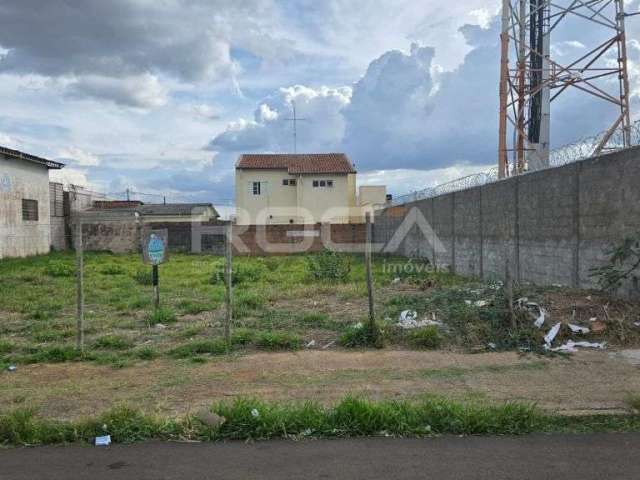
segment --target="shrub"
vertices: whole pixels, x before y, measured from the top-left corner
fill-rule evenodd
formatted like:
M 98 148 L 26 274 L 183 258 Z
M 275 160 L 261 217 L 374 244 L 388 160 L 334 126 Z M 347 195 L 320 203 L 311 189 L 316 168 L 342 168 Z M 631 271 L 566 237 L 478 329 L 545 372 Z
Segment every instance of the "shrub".
M 595 278 L 598 284 L 601 289 L 610 293 L 615 293 L 616 290 L 621 287 L 624 281 L 630 278 L 640 269 L 640 232 L 634 236 L 629 236 L 605 253 L 609 258 L 608 263 L 599 267 L 595 267 L 590 270 L 590 276 Z
M 410 331 L 407 336 L 410 344 L 416 348 L 431 349 L 436 349 L 442 344 L 442 338 L 436 326 L 432 325 Z
M 234 264 L 232 270 L 232 285 L 236 285 L 244 283 L 255 283 L 264 275 L 265 267 L 263 263 L 248 263 L 244 264 Z M 224 274 L 224 265 L 216 265 L 209 282 L 214 285 L 220 284 L 224 285 L 226 282 Z
M 140 268 L 134 273 L 133 277 L 136 282 L 141 285 L 153 285 L 152 271 L 148 268 Z
M 45 268 L 45 272 L 48 276 L 55 277 L 70 277 L 75 275 L 75 265 L 71 264 L 62 261 L 52 260 L 47 263 Z
M 175 358 L 185 358 L 192 357 L 197 355 L 206 354 L 220 355 L 227 352 L 228 348 L 224 339 L 219 338 L 212 340 L 203 340 L 193 341 L 176 347 L 169 351 L 169 355 Z
M 237 346 L 242 346 L 252 344 L 256 336 L 253 330 L 242 328 L 238 328 L 233 331 L 230 340 L 232 345 Z
M 154 310 L 147 315 L 147 323 L 150 325 L 161 324 L 165 324 L 176 323 L 177 319 L 174 311 L 168 308 L 164 307 L 159 308 Z
M 313 255 L 307 257 L 307 270 L 316 280 L 335 281 L 345 282 L 348 278 L 351 270 L 351 260 L 349 256 L 328 250 L 324 250 L 323 252 Z
M 139 349 L 134 352 L 135 357 L 136 357 L 142 360 L 151 360 L 157 357 L 158 355 L 156 351 L 151 347 L 146 346 Z
M 75 348 L 75 346 L 65 345 L 67 346 L 57 346 L 39 349 L 38 349 L 33 353 L 23 359 L 28 363 L 61 363 L 80 360 L 84 357 L 81 351 Z
M 273 351 L 284 350 L 296 350 L 300 348 L 302 341 L 297 335 L 286 332 L 259 332 L 256 336 L 255 343 L 256 347 L 260 349 Z
M 127 272 L 126 271 L 122 266 L 118 265 L 108 265 L 100 269 L 100 273 L 106 275 L 119 275 L 124 274 Z
M 4 340 L 0 340 L 0 355 L 10 353 L 12 352 L 14 347 L 12 343 L 9 342 Z
M 347 328 L 341 336 L 339 342 L 343 346 L 351 348 L 368 347 L 382 348 L 384 345 L 384 332 L 377 324 L 373 326 L 367 322 L 366 324 L 358 323 Z
M 120 350 L 131 348 L 133 344 L 130 339 L 119 335 L 110 334 L 100 337 L 94 341 L 93 346 L 95 348 L 101 349 Z

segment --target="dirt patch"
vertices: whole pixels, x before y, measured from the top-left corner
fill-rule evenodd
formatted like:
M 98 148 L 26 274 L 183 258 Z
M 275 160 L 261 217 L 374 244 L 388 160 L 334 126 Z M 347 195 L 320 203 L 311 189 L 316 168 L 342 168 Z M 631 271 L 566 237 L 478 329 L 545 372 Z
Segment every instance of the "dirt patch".
M 165 361 L 148 362 L 121 369 L 85 364 L 65 364 L 20 366 L 16 373 L 0 373 L 0 412 L 21 406 L 35 407 L 42 415 L 63 419 L 81 417 L 104 410 L 116 404 L 130 404 L 151 412 L 181 414 L 218 400 L 247 396 L 276 400 L 311 400 L 330 403 L 349 394 L 359 394 L 375 399 L 407 399 L 436 394 L 463 400 L 475 399 L 497 401 L 516 400 L 534 402 L 544 409 L 566 413 L 581 411 L 616 411 L 625 409 L 626 395 L 640 392 L 640 377 L 637 366 L 603 352 L 582 352 L 567 359 L 555 357 L 521 356 L 515 353 L 493 353 L 469 355 L 453 353 L 384 350 L 379 352 L 308 351 L 296 353 L 264 353 L 213 360 L 205 364 Z

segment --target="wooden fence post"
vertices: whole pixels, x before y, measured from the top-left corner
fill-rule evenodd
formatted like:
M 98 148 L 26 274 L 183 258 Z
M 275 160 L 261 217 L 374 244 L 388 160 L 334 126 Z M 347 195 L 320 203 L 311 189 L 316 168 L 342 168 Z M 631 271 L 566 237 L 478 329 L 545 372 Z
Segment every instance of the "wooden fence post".
M 76 267 L 77 289 L 77 333 L 76 340 L 77 348 L 82 351 L 84 347 L 84 303 L 83 274 L 84 265 L 83 264 L 83 245 L 82 222 L 79 216 L 77 217 L 76 232 Z
M 375 321 L 374 302 L 372 280 L 372 231 L 371 214 L 367 211 L 365 215 L 366 231 L 365 254 L 366 274 L 366 278 L 368 294 L 369 312 L 369 321 L 373 332 L 375 327 Z
M 230 345 L 230 334 L 232 319 L 232 238 L 232 229 L 233 227 L 230 221 L 225 228 L 225 279 L 226 291 L 225 300 L 226 312 L 224 328 L 224 335 L 227 345 Z

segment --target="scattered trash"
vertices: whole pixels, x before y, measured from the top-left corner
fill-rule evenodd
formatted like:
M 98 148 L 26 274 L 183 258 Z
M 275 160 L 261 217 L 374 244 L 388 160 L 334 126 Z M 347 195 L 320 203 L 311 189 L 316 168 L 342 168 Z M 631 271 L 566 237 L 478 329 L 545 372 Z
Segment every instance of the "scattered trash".
M 11 372 L 15 372 L 17 369 L 16 365 L 9 365 L 7 368 L 8 371 Z
M 584 341 L 576 342 L 570 340 L 559 347 L 553 348 L 549 348 L 548 345 L 546 346 L 548 350 L 555 352 L 573 353 L 577 351 L 577 347 L 585 348 L 604 349 L 606 348 L 606 343 L 593 343 Z
M 484 307 L 488 305 L 489 303 L 488 301 L 484 300 L 473 301 L 469 300 L 465 300 L 465 303 L 468 305 L 473 305 L 477 307 Z
M 433 326 L 444 327 L 443 323 L 435 320 L 435 315 L 433 313 L 434 319 L 417 320 L 418 316 L 417 311 L 407 310 L 401 312 L 399 319 L 398 326 L 404 329 L 412 329 L 435 325 Z
M 415 311 L 411 310 L 405 310 L 400 313 L 400 322 L 405 322 L 414 321 L 417 319 L 418 315 L 419 314 Z
M 598 318 L 596 317 L 592 317 L 588 320 L 591 322 L 595 322 L 598 321 Z
M 585 298 L 589 301 L 593 300 L 592 299 L 592 296 L 590 295 Z
M 111 436 L 109 435 L 103 435 L 105 436 L 101 436 L 95 437 L 94 441 L 94 445 L 97 446 L 109 446 L 111 443 Z
M 310 348 L 316 345 L 316 341 L 314 340 L 312 340 L 306 344 L 306 348 Z
M 538 308 L 539 314 L 537 318 L 534 323 L 534 326 L 541 329 L 545 322 L 546 312 L 543 308 L 536 304 L 528 304 L 530 305 L 534 305 Z
M 362 322 L 359 322 L 355 324 L 353 328 L 356 329 L 362 329 L 364 326 Z
M 544 337 L 545 343 L 549 347 L 559 332 L 561 325 L 560 321 L 558 323 L 554 325 Z
M 210 411 L 206 409 L 202 409 L 196 414 L 196 418 L 204 424 L 212 428 L 218 428 L 226 422 L 226 418 Z
M 640 321 L 636 321 L 635 323 L 634 321 L 634 326 L 639 327 L 640 327 Z
M 155 326 L 155 328 L 160 329 L 166 329 L 167 327 L 167 326 L 161 323 L 157 323 Z
M 497 345 L 495 343 L 491 342 L 492 343 L 488 343 L 487 346 L 491 349 L 495 350 L 497 349 Z
M 584 327 L 570 323 L 568 325 L 570 329 L 573 333 L 587 334 L 590 332 L 590 328 Z
M 401 279 L 398 277 L 397 277 L 392 280 L 392 284 L 396 284 L 400 283 Z
M 251 410 L 251 415 L 255 418 L 259 418 L 260 416 L 260 414 L 258 410 L 254 408 L 254 409 Z
M 334 340 L 330 342 L 329 343 L 322 347 L 322 349 L 327 349 L 336 344 L 336 340 Z

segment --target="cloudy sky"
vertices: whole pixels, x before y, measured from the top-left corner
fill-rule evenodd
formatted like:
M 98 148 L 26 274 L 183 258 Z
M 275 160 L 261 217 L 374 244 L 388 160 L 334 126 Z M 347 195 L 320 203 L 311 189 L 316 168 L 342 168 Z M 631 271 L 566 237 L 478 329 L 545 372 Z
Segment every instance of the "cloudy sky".
M 107 192 L 121 192 L 128 188 L 141 192 L 162 193 L 176 201 L 200 200 L 225 205 L 233 200 L 233 166 L 240 152 L 289 152 L 293 150 L 291 104 L 296 101 L 300 121 L 298 151 L 346 151 L 357 166 L 362 183 L 387 184 L 396 195 L 491 167 L 496 159 L 498 70 L 498 0 L 175 0 L 1 0 L 0 13 L 0 144 L 66 162 L 63 180 Z M 571 95 L 553 105 L 553 144 L 560 145 L 607 127 L 616 112 L 587 97 Z M 553 35 L 553 53 L 558 60 L 574 58 L 597 39 L 597 28 L 571 24 Z M 635 107 L 640 94 L 640 16 L 629 19 L 629 49 Z M 640 0 L 626 1 L 628 10 L 638 11 Z

